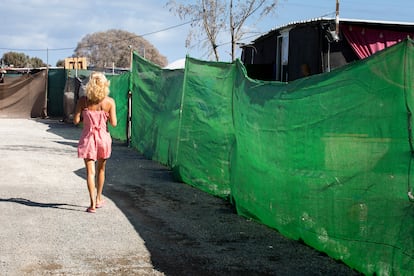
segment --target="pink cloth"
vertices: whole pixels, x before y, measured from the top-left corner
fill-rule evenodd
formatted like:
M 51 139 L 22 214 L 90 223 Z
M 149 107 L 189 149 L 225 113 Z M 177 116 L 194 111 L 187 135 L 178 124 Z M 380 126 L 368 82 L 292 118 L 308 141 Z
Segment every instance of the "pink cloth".
M 341 30 L 344 35 L 346 39 L 360 59 L 365 58 L 375 53 L 391 46 L 409 37 L 413 37 L 414 33 L 402 32 L 386 30 L 379 29 L 369 28 L 358 26 L 346 25 L 342 25 Z
M 78 157 L 80 158 L 97 160 L 98 159 L 106 159 L 110 157 L 111 151 L 112 139 L 108 131 L 107 126 L 107 121 L 109 117 L 108 113 L 104 111 L 91 111 L 87 109 L 82 110 L 83 122 L 83 130 L 80 137 L 78 147 Z

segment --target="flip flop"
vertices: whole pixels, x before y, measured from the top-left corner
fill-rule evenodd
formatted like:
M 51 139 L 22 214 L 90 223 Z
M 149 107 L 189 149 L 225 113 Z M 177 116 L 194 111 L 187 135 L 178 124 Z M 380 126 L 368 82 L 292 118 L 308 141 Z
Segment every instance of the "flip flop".
M 96 208 L 101 208 L 105 206 L 106 202 L 105 200 L 102 200 L 100 204 L 96 204 Z
M 88 207 L 86 210 L 86 212 L 91 213 L 96 213 L 96 209 L 91 207 Z

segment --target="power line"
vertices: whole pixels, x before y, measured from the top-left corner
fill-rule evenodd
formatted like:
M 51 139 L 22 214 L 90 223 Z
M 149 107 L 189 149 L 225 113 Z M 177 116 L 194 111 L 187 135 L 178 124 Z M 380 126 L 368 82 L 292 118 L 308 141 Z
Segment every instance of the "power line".
M 188 21 L 181 24 L 176 25 L 169 27 L 167 27 L 167 28 L 152 32 L 147 33 L 142 35 L 138 35 L 142 37 L 145 36 L 158 33 L 172 29 L 183 26 L 184 25 L 189 24 L 196 21 L 201 20 L 199 19 L 195 19 Z
M 69 48 L 61 48 L 47 49 L 49 48 L 41 49 L 27 49 L 11 48 L 1 48 L 0 46 L 0 50 L 18 51 L 25 51 L 29 52 L 34 51 L 48 51 L 46 50 L 53 51 L 61 51 L 74 49 L 73 47 Z
M 17 51 L 27 52 L 36 51 L 60 51 L 73 50 L 77 47 L 59 48 L 53 48 L 33 49 L 24 49 L 14 48 L 4 47 L 0 47 L 0 50 Z M 180 24 L 175 25 L 159 30 L 147 33 L 140 35 L 136 35 L 137 37 L 141 37 L 148 36 L 154 34 L 155 34 L 169 30 L 183 26 L 194 22 L 200 20 L 198 19 L 194 19 Z M 126 39 L 122 39 L 112 42 L 116 42 L 128 40 L 132 39 L 132 36 L 131 38 Z M 93 45 L 86 45 L 90 47 Z

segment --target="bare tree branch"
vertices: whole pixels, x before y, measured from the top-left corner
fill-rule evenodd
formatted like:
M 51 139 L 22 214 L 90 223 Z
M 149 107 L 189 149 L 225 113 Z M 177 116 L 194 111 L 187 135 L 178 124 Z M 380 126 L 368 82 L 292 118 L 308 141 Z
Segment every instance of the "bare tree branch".
M 214 56 L 217 61 L 219 60 L 218 48 L 220 44 L 216 39 L 228 30 L 231 43 L 231 59 L 235 60 L 235 48 L 237 44 L 245 35 L 245 26 L 250 18 L 251 19 L 257 15 L 256 23 L 275 10 L 279 0 L 198 0 L 193 2 L 193 4 L 187 4 L 179 3 L 174 0 L 169 0 L 166 5 L 170 11 L 175 13 L 181 20 L 189 18 L 194 22 L 186 40 L 186 48 L 194 44 L 192 40 L 202 41 L 207 38 L 208 44 L 202 43 L 203 47 L 207 47 Z

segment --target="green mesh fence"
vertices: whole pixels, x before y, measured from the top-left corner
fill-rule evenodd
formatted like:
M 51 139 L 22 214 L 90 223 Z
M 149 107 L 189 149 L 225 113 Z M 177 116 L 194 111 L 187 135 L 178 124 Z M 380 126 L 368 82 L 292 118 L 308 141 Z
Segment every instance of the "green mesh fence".
M 184 74 L 183 70 L 165 70 L 134 54 L 133 69 L 131 81 L 132 99 L 132 122 L 131 145 L 135 147 L 148 158 L 159 161 L 161 163 L 171 166 L 177 142 L 178 122 L 180 103 Z
M 185 77 L 182 94 L 178 135 L 177 152 L 174 165 L 183 181 L 215 195 L 223 197 L 230 195 L 230 155 L 234 140 L 232 113 L 232 94 L 235 70 L 235 66 L 227 63 L 209 63 L 187 58 L 186 62 Z
M 413 44 L 409 42 L 401 44 L 368 59 L 348 66 L 331 73 L 300 80 L 289 84 L 263 83 L 245 78 L 244 69 L 239 65 L 235 84 L 234 117 L 237 145 L 232 164 L 232 194 L 239 213 L 257 219 L 265 224 L 275 228 L 285 235 L 294 239 L 302 239 L 308 244 L 365 273 L 408 275 L 414 271 L 413 216 L 414 208 L 407 198 L 407 182 L 410 174 L 411 152 L 410 130 L 412 120 L 410 114 L 413 89 L 412 78 Z
M 221 197 L 230 197 L 239 214 L 255 219 L 279 231 L 287 237 L 298 239 L 366 274 L 397 275 L 410 275 L 414 269 L 414 242 L 412 238 L 414 231 L 414 205 L 407 200 L 407 190 L 411 189 L 412 148 L 413 70 L 413 41 L 407 40 L 371 57 L 326 74 L 309 77 L 290 83 L 266 82 L 249 79 L 241 63 L 216 63 L 200 61 L 187 57 L 185 70 L 163 70 L 134 54 L 133 69 L 131 73 L 132 107 L 132 123 L 131 144 L 150 158 L 170 166 L 184 182 Z
M 230 192 L 229 169 L 229 156 L 234 137 L 231 113 L 232 91 L 235 69 L 235 65 L 223 63 L 212 63 L 210 68 L 208 63 L 187 58 L 186 71 L 181 70 L 163 70 L 134 54 L 132 89 L 133 93 L 132 122 L 132 132 L 131 143 L 147 157 L 168 165 L 172 167 L 182 181 L 218 196 L 228 196 Z
M 125 73 L 121 75 L 107 75 L 108 80 L 110 80 L 110 95 L 115 101 L 116 105 L 117 121 L 117 125 L 115 128 L 108 124 L 108 128 L 113 138 L 123 141 L 127 141 L 127 130 L 128 108 L 128 97 L 130 78 L 131 73 Z

